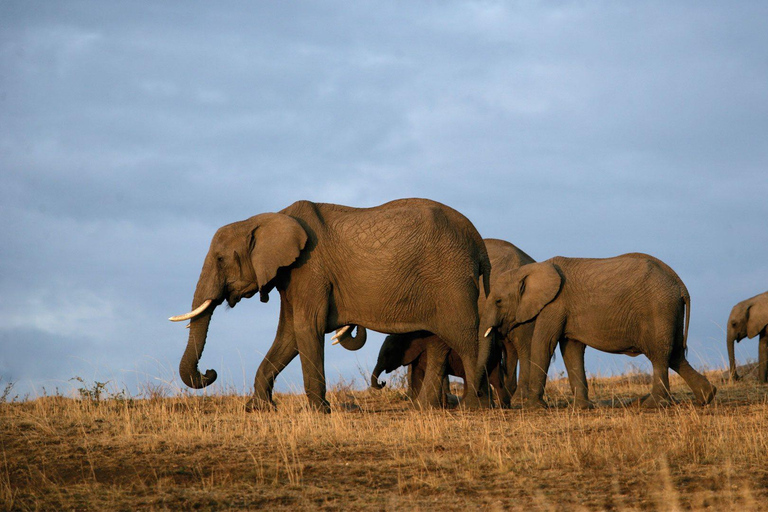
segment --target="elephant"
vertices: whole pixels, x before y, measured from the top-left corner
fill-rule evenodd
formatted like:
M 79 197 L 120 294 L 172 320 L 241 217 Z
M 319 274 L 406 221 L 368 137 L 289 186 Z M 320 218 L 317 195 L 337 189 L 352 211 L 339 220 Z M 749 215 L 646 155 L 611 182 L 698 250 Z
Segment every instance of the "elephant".
M 526 397 L 530 362 L 530 342 L 533 331 L 533 323 L 522 325 L 515 329 L 507 328 L 500 333 L 498 355 L 491 353 L 487 367 L 488 376 L 495 390 L 502 407 L 509 407 L 511 403 Z M 426 356 L 420 357 L 430 344 L 439 342 L 439 338 L 427 332 L 388 336 L 382 346 L 371 381 L 372 387 L 377 388 L 378 378 L 382 371 L 390 372 L 401 366 L 409 366 L 410 386 L 409 395 L 418 394 L 419 384 L 428 360 Z M 490 282 L 491 290 L 497 287 L 496 277 L 501 273 L 535 261 L 526 253 L 511 243 L 504 240 L 489 238 L 484 240 L 493 271 Z M 449 352 L 449 374 L 464 378 L 460 360 Z M 478 301 L 478 310 L 481 315 L 485 308 L 486 296 L 481 282 L 481 291 Z M 520 363 L 520 374 L 518 387 L 517 369 L 518 359 Z
M 428 350 L 431 343 L 442 343 L 437 336 L 424 330 L 411 333 L 390 335 L 386 337 L 380 349 L 376 364 L 371 377 L 371 387 L 375 389 L 381 389 L 387 384 L 378 381 L 383 372 L 390 373 L 402 366 L 408 366 L 408 388 L 407 393 L 409 398 L 414 399 L 419 395 L 428 363 Z M 466 376 L 461 358 L 451 349 L 448 356 L 442 391 L 444 405 L 454 406 L 460 402 L 454 395 L 450 394 L 448 376 L 453 375 L 465 380 Z M 493 343 L 486 366 L 488 370 L 489 381 L 498 394 L 504 391 L 503 360 L 501 347 L 497 343 Z
M 198 368 L 213 310 L 225 301 L 231 306 L 258 293 L 264 303 L 274 288 L 280 293 L 280 311 L 276 336 L 257 371 L 247 410 L 275 408 L 272 396 L 275 378 L 296 356 L 300 357 L 305 390 L 311 409 L 329 413 L 324 366 L 324 335 L 332 330 L 359 326 L 358 336 L 366 336 L 363 327 L 386 333 L 402 333 L 423 330 L 438 333 L 445 344 L 433 347 L 418 405 L 426 407 L 439 407 L 442 372 L 449 349 L 455 350 L 463 361 L 472 392 L 465 403 L 466 407 L 483 407 L 480 391 L 481 373 L 491 345 L 479 332 L 477 307 L 480 277 L 488 290 L 491 268 L 485 245 L 473 224 L 461 213 L 441 203 L 426 199 L 412 198 L 392 201 L 376 207 L 359 208 L 301 200 L 276 213 L 264 213 L 219 228 L 213 237 L 200 274 L 189 313 L 170 318 L 174 321 L 190 320 L 188 342 L 179 367 L 181 379 L 188 386 L 198 389 L 213 383 L 217 375 L 213 369 L 202 374 Z M 352 344 L 347 331 L 340 337 Z
M 730 367 L 730 375 L 733 380 L 739 379 L 736 369 L 734 350 L 734 343 L 746 338 L 753 338 L 759 334 L 758 371 L 758 381 L 763 384 L 768 383 L 768 291 L 738 303 L 733 307 L 729 317 L 727 329 L 727 342 Z
M 699 404 L 706 405 L 715 397 L 716 389 L 704 376 L 694 370 L 685 358 L 690 311 L 690 296 L 682 280 L 667 264 L 648 254 L 632 253 L 604 259 L 555 257 L 544 262 L 528 264 L 498 276 L 486 303 L 486 311 L 481 315 L 486 336 L 503 324 L 515 326 L 536 320 L 531 345 L 531 373 L 526 407 L 546 407 L 543 397 L 548 368 L 556 344 L 560 343 L 571 387 L 574 392 L 577 406 L 591 407 L 583 361 L 585 345 L 606 352 L 636 356 L 643 353 L 651 361 L 653 368 L 652 394 L 640 401 L 644 407 L 656 407 L 670 402 L 668 368 L 675 370 L 687 382 Z

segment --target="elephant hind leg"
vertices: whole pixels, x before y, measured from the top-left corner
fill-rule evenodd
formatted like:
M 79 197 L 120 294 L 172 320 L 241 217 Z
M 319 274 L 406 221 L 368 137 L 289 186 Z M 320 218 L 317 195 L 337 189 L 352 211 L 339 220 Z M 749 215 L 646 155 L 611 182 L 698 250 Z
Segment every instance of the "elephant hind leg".
M 681 348 L 675 350 L 670 361 L 670 367 L 682 377 L 693 392 L 697 402 L 701 405 L 706 405 L 711 402 L 716 393 L 717 388 L 710 383 L 707 378 L 695 370 L 686 359 L 681 346 Z
M 651 408 L 659 407 L 667 405 L 671 402 L 672 398 L 670 392 L 669 378 L 668 371 L 668 366 L 666 362 L 656 361 L 652 360 L 653 370 L 653 380 L 651 394 L 643 399 L 641 402 L 642 407 Z

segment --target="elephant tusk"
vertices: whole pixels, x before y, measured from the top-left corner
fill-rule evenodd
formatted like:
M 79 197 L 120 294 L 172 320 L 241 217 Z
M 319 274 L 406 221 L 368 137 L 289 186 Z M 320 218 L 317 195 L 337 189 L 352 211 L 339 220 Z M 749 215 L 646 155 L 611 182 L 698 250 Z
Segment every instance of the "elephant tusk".
M 170 321 L 177 322 L 191 319 L 199 315 L 209 307 L 212 302 L 212 299 L 209 299 L 204 302 L 197 308 L 190 312 L 182 315 L 173 316 L 169 318 Z
M 337 330 L 332 338 L 332 340 L 334 340 L 331 345 L 335 345 L 339 343 L 340 343 L 340 338 L 352 328 L 352 326 L 350 325 L 346 325 Z
M 486 331 L 484 335 L 484 337 L 488 337 L 490 335 L 493 328 L 494 327 L 489 327 Z

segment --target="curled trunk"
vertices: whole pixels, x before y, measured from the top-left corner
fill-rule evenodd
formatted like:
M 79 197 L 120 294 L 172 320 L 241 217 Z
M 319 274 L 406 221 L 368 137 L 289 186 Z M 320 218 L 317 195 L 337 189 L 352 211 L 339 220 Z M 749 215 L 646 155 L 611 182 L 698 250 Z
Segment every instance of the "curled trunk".
M 187 386 L 198 389 L 208 386 L 216 380 L 217 374 L 215 370 L 209 369 L 202 375 L 198 368 L 198 364 L 204 348 L 210 321 L 212 315 L 212 311 L 208 311 L 192 320 L 189 330 L 189 337 L 187 346 L 181 360 L 179 367 L 179 371 L 181 379 Z
M 205 387 L 213 383 L 217 377 L 215 370 L 209 369 L 204 374 L 200 373 L 198 366 L 205 344 L 211 317 L 215 308 L 221 301 L 223 287 L 219 279 L 212 257 L 209 253 L 205 260 L 201 274 L 197 284 L 193 300 L 192 310 L 197 311 L 205 302 L 210 300 L 209 305 L 190 321 L 188 343 L 180 362 L 179 369 L 181 379 L 187 386 L 197 389 Z
M 373 371 L 371 378 L 371 387 L 375 389 L 381 389 L 387 384 L 379 382 L 379 377 L 385 369 L 382 363 L 377 363 Z
M 352 351 L 356 351 L 363 347 L 367 339 L 367 330 L 361 326 L 356 326 L 356 331 L 354 336 L 351 336 L 352 328 L 343 333 L 338 339 L 339 344 L 346 349 Z

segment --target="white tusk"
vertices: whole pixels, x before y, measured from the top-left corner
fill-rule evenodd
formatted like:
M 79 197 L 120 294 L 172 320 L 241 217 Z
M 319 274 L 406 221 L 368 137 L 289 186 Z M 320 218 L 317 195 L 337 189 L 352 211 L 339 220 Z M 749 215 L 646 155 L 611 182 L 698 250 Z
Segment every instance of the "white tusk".
M 336 331 L 333 337 L 332 335 L 332 340 L 336 340 L 331 344 L 335 344 L 339 343 L 339 338 L 340 338 L 348 331 L 353 327 L 350 325 L 346 325 L 342 327 L 336 330 Z
M 184 327 L 187 329 L 189 329 L 191 325 L 191 323 L 188 324 Z
M 485 333 L 484 337 L 488 337 L 490 334 L 493 328 L 494 327 L 489 327 Z
M 331 343 L 333 344 L 331 345 L 336 345 L 340 343 L 341 342 L 337 339 Z
M 177 322 L 191 319 L 197 316 L 207 309 L 210 305 L 212 303 L 212 299 L 209 299 L 202 303 L 199 307 L 192 311 L 183 315 L 173 316 L 169 318 L 170 321 Z

